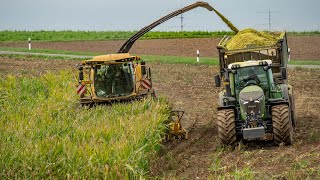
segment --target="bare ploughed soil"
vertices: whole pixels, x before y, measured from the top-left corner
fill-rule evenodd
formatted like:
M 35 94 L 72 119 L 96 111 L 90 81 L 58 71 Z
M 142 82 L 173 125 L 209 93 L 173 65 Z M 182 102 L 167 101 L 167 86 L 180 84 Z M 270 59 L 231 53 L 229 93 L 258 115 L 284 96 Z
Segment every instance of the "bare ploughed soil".
M 296 99 L 296 105 L 298 124 L 294 132 L 294 144 L 291 146 L 277 146 L 272 143 L 262 142 L 253 142 L 241 145 L 235 150 L 228 148 L 223 148 L 219 143 L 217 136 L 217 128 L 216 124 L 217 118 L 217 100 L 220 89 L 214 87 L 213 80 L 213 75 L 217 74 L 218 70 L 216 66 L 198 65 L 169 64 L 151 63 L 154 87 L 159 95 L 166 96 L 173 104 L 175 109 L 184 110 L 186 114 L 183 119 L 183 125 L 190 131 L 188 140 L 168 142 L 164 144 L 163 148 L 156 158 L 152 160 L 152 164 L 150 176 L 168 179 L 217 179 L 220 177 L 224 177 L 228 179 L 240 178 L 247 179 L 268 179 L 272 178 L 279 179 L 315 179 L 320 177 L 320 84 L 320 69 L 289 69 L 289 81 L 293 86 Z M 42 73 L 51 70 L 55 71 L 61 68 L 66 69 L 74 69 L 78 61 L 62 61 L 56 60 L 44 61 L 40 59 L 34 59 L 30 60 L 26 59 L 9 58 L 6 56 L 0 56 L 0 73 L 15 73 L 22 72 L 27 69 L 34 69 L 36 73 Z
M 74 68 L 75 70 L 78 63 L 79 65 L 79 61 L 61 60 L 44 60 L 40 58 L 38 58 L 30 57 L 29 59 L 27 55 L 25 59 L 19 58 L 13 58 L 9 56 L 5 55 L 0 55 L 0 75 L 10 74 L 17 75 L 25 75 L 23 74 L 38 76 L 49 71 L 56 71 L 69 69 Z
M 196 50 L 200 50 L 200 55 L 204 57 L 218 57 L 218 55 L 216 47 L 221 39 L 222 38 L 195 38 L 191 39 L 166 39 L 144 40 L 138 40 L 129 52 L 132 53 L 142 55 L 155 55 L 178 56 L 195 56 Z M 33 42 L 31 47 L 36 48 L 47 49 L 64 50 L 80 52 L 95 52 L 103 54 L 106 53 L 116 53 L 125 41 L 74 41 L 72 42 Z M 289 36 L 288 39 L 289 46 L 291 49 L 291 58 L 297 60 L 320 60 L 320 36 Z M 0 42 L 0 47 L 22 47 L 27 48 L 27 42 Z
M 214 87 L 213 79 L 213 75 L 217 74 L 218 70 L 216 66 L 194 65 L 186 65 L 152 64 L 154 84 L 159 94 L 166 96 L 174 103 L 174 108 L 178 109 L 185 110 L 187 115 L 184 119 L 184 124 L 186 128 L 190 130 L 190 139 L 186 141 L 175 141 L 167 144 L 163 153 L 153 162 L 152 175 L 168 178 L 175 177 L 179 179 L 202 179 L 224 177 L 242 177 L 246 179 L 251 177 L 259 179 L 280 178 L 296 178 L 300 179 L 308 176 L 313 177 L 320 177 L 320 113 L 320 93 L 318 90 L 320 87 L 320 69 L 290 69 L 289 74 L 289 83 L 293 85 L 296 102 L 296 107 L 298 123 L 297 127 L 294 132 L 294 145 L 286 147 L 274 145 L 272 142 L 254 142 L 240 146 L 235 150 L 228 148 L 224 149 L 219 143 L 217 136 L 217 100 L 220 89 Z

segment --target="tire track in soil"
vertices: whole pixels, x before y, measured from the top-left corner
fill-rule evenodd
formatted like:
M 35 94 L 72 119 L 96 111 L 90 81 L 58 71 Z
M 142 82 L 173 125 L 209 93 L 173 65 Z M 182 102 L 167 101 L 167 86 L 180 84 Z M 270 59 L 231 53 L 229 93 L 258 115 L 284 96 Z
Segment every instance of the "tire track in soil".
M 213 76 L 218 73 L 217 67 L 202 65 L 197 65 L 193 66 L 181 64 L 175 64 L 175 65 L 155 63 L 150 65 L 153 70 L 153 83 L 157 93 L 166 97 L 173 103 L 173 109 L 184 110 L 185 114 L 182 121 L 182 125 L 189 131 L 189 139 L 187 140 L 170 142 L 165 144 L 167 152 L 160 158 L 153 162 L 153 166 L 150 173 L 154 176 L 162 176 L 169 177 L 174 176 L 184 179 L 182 178 L 194 179 L 198 177 L 206 177 L 209 175 L 208 168 L 211 165 L 209 160 L 218 143 L 217 134 L 217 130 L 215 122 L 215 116 L 217 104 L 215 100 L 219 89 L 214 87 Z M 171 163 L 168 163 L 168 158 Z

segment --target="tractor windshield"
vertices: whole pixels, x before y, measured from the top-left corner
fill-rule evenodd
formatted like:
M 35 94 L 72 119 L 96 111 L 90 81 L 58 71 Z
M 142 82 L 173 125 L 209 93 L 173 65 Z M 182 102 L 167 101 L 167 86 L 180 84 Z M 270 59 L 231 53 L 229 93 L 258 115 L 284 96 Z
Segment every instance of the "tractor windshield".
M 94 81 L 95 93 L 97 97 L 114 97 L 130 95 L 133 91 L 134 87 L 133 84 L 133 80 L 132 63 L 122 63 L 118 64 L 112 64 L 100 65 L 96 65 L 94 70 L 95 74 Z
M 264 68 L 263 66 L 251 66 L 247 67 L 244 67 L 237 69 L 235 76 L 235 82 L 236 90 L 240 91 L 240 90 L 249 85 L 257 85 L 263 88 L 263 89 L 267 89 L 268 87 L 268 79 L 267 72 Z

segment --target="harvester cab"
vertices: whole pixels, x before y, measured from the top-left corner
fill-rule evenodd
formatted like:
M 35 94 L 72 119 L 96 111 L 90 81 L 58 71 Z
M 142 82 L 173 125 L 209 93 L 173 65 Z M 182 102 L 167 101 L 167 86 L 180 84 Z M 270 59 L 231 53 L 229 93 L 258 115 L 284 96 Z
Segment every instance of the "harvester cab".
M 117 54 L 112 54 L 97 56 L 90 60 L 84 61 L 82 63 L 79 67 L 79 85 L 76 92 L 80 95 L 80 104 L 86 104 L 99 103 L 125 100 L 138 99 L 148 94 L 155 95 L 154 91 L 152 88 L 151 75 L 150 68 L 146 68 L 145 63 L 137 56 L 130 56 L 128 53 L 135 42 L 142 36 L 157 26 L 170 19 L 183 13 L 199 7 L 205 8 L 210 11 L 214 10 L 208 3 L 199 1 L 175 11 L 159 19 L 138 31 L 133 35 L 122 45 Z M 230 23 L 228 24 L 236 31 L 238 30 Z M 223 18 L 222 14 L 218 15 Z
M 81 104 L 104 103 L 110 103 L 114 101 L 124 101 L 141 98 L 147 95 L 156 95 L 152 88 L 151 73 L 151 69 L 146 67 L 145 62 L 141 60 L 138 56 L 131 56 L 127 53 L 122 53 L 120 54 L 114 54 L 97 56 L 90 60 L 83 61 L 79 67 L 79 83 L 78 92 L 81 96 L 80 101 Z
M 177 10 L 164 16 L 141 29 L 129 38 L 121 47 L 118 51 L 118 54 L 112 54 L 99 56 L 95 57 L 91 60 L 83 61 L 79 67 L 79 84 L 76 92 L 80 95 L 80 104 L 109 103 L 115 101 L 129 100 L 138 99 L 147 95 L 150 94 L 154 96 L 155 94 L 152 88 L 151 75 L 150 68 L 147 69 L 144 62 L 139 60 L 141 59 L 136 56 L 130 56 L 128 53 L 131 48 L 136 41 L 145 34 L 154 28 L 172 18 L 199 7 L 205 8 L 209 11 L 214 11 L 233 31 L 237 33 L 238 29 L 220 13 L 206 2 L 199 1 Z M 178 120 L 173 122 L 169 125 L 170 135 L 184 139 L 187 139 L 188 135 L 187 131 L 181 127 L 181 123 L 180 123 L 183 113 L 177 113 Z
M 288 145 L 292 144 L 292 139 L 293 127 L 296 123 L 294 108 L 294 101 L 291 86 L 287 84 L 287 68 L 288 53 L 285 33 L 283 33 L 277 43 L 270 46 L 266 46 L 254 47 L 232 50 L 225 49 L 225 44 L 220 43 L 218 47 L 220 54 L 220 75 L 215 76 L 216 86 L 220 87 L 221 79 L 223 80 L 223 90 L 219 94 L 218 121 L 218 125 L 219 137 L 223 144 L 234 145 L 241 140 L 268 139 L 273 139 L 275 143 L 279 144 L 283 143 Z

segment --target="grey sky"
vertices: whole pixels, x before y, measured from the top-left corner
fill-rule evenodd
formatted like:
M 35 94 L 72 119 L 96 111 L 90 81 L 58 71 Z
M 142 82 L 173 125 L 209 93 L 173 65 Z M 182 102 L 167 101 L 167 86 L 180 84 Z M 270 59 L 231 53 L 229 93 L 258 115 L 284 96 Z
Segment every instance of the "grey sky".
M 148 0 L 0 0 L 0 30 L 94 30 L 98 31 L 109 30 L 138 30 L 159 18 L 171 12 L 196 1 L 194 0 L 160 0 L 156 1 Z M 251 27 L 261 30 L 268 29 L 268 13 L 258 13 L 261 12 L 266 12 L 270 9 L 275 12 L 271 14 L 272 20 L 272 30 L 293 30 L 297 31 L 320 30 L 320 0 L 213 0 L 205 0 L 218 10 L 240 29 Z M 227 26 L 213 13 L 201 8 L 184 13 L 184 30 L 228 30 Z M 155 30 L 172 31 L 176 31 L 180 30 L 180 18 L 174 18 L 154 29 Z

